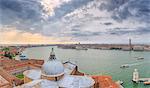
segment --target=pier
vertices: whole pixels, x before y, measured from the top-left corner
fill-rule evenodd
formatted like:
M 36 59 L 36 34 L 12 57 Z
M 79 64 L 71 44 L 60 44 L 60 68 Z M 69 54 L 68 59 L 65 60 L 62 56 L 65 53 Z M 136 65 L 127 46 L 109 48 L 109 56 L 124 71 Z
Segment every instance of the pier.
M 150 78 L 139 78 L 140 83 L 141 82 L 144 82 L 149 81 L 150 83 Z

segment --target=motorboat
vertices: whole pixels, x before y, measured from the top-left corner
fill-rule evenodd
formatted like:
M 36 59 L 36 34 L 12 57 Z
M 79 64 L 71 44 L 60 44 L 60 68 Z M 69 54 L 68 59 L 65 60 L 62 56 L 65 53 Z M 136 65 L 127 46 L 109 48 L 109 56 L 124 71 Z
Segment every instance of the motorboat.
M 20 60 L 26 60 L 30 59 L 26 56 L 21 54 L 20 56 L 19 54 Z
M 119 80 L 115 82 L 118 84 L 123 85 L 123 81 Z
M 76 46 L 76 50 L 89 50 L 87 48 L 80 46 Z
M 129 68 L 129 65 L 127 64 L 123 64 L 125 65 L 121 65 L 120 68 Z
M 137 60 L 143 60 L 145 58 L 141 57 L 137 57 Z

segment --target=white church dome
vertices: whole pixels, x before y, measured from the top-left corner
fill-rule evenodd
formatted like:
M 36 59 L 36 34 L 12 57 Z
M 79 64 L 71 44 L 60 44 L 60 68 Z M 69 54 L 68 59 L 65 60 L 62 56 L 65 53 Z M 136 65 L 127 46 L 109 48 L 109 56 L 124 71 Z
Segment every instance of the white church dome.
M 49 60 L 45 62 L 44 63 L 42 67 L 43 73 L 46 75 L 58 75 L 64 73 L 64 67 L 62 63 L 60 62 L 62 61 L 57 60 L 55 56 L 55 52 L 54 54 L 53 49 L 52 47 L 52 52 L 50 54 Z

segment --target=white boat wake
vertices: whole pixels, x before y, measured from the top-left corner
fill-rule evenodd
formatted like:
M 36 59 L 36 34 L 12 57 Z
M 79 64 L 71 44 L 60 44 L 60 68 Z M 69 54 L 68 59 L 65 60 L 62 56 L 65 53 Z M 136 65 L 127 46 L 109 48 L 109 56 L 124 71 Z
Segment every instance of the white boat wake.
M 135 66 L 139 65 L 146 64 L 150 63 L 150 62 L 140 62 L 136 63 L 128 64 L 130 66 Z

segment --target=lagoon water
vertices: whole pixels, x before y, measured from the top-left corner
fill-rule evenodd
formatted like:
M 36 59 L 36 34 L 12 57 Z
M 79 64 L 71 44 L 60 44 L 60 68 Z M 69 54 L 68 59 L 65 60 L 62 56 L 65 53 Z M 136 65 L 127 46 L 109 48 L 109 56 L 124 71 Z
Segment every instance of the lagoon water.
M 138 70 L 140 74 L 140 77 L 149 77 L 150 79 L 150 52 L 141 52 L 127 51 L 109 50 L 101 50 L 93 49 L 83 50 L 65 49 L 57 48 L 57 46 L 48 46 L 46 47 L 38 47 L 28 48 L 22 53 L 28 56 L 27 57 L 35 59 L 42 59 L 47 60 L 48 58 L 52 47 L 54 48 L 56 56 L 56 58 L 62 61 L 67 61 L 69 60 L 74 61 L 76 62 L 78 66 L 80 71 L 91 75 L 111 75 L 115 81 L 120 80 L 121 80 L 125 83 L 122 85 L 126 88 L 150 88 L 150 86 L 146 85 L 143 85 L 143 83 L 138 84 L 132 83 L 132 73 L 136 67 Z M 120 66 L 124 64 L 129 64 L 130 66 L 130 67 L 125 69 L 121 69 Z M 144 59 L 142 60 L 138 60 L 134 57 L 144 57 Z

